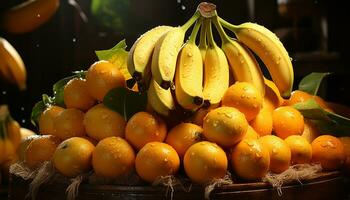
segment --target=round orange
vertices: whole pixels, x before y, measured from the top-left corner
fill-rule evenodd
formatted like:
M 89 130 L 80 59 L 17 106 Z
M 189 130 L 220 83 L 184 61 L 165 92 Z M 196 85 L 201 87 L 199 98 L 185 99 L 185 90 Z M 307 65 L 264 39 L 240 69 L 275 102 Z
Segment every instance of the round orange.
M 64 109 L 64 108 L 57 106 L 51 106 L 47 108 L 46 108 L 44 112 L 40 115 L 39 122 L 39 131 L 41 134 L 54 135 L 55 133 L 54 123 L 55 119 Z
M 273 135 L 265 135 L 267 136 L 260 137 L 259 140 L 263 146 L 264 146 L 268 149 L 270 157 L 270 166 L 269 170 L 275 173 L 280 173 L 284 171 L 289 168 L 291 161 L 291 151 L 288 145 L 285 141 L 280 138 Z
M 289 147 L 291 151 L 291 163 L 294 164 L 299 164 L 310 163 L 310 162 L 312 158 L 312 148 L 310 143 L 302 136 L 297 135 L 293 135 L 286 138 L 285 141 Z
M 145 145 L 138 153 L 135 160 L 135 165 L 137 174 L 144 180 L 151 183 L 153 182 L 162 176 L 172 175 L 176 174 L 179 168 L 180 164 L 180 160 L 178 155 L 175 150 L 169 145 L 164 143 L 158 142 L 150 142 Z
M 227 159 L 226 154 L 219 146 L 214 143 L 203 141 L 195 144 L 190 147 L 186 152 L 184 158 L 184 165 L 185 171 L 188 177 L 195 183 L 204 184 L 208 183 L 214 179 L 223 178 L 227 171 L 227 167 L 228 163 Z
M 260 179 L 266 175 L 268 171 L 270 163 L 270 158 L 268 149 L 259 142 L 259 140 L 252 139 L 244 139 L 235 146 L 233 148 L 231 154 L 231 162 L 234 173 L 238 175 L 241 178 L 245 180 L 251 180 L 251 181 Z
M 20 143 L 21 139 L 21 132 L 20 130 L 21 128 L 18 122 L 14 120 L 12 120 L 7 123 L 7 134 L 13 145 L 15 150 L 17 149 Z
M 155 141 L 162 142 L 166 139 L 167 128 L 163 120 L 156 116 L 145 112 L 138 112 L 131 117 L 127 123 L 125 129 L 125 137 L 128 142 L 139 151 L 145 144 Z
M 231 107 L 220 107 L 215 109 L 214 109 L 209 112 L 204 119 L 203 126 L 203 133 L 205 137 L 209 141 L 216 143 L 221 146 L 225 147 L 229 147 L 234 145 L 238 143 L 245 135 L 248 128 L 248 123 L 243 113 L 241 113 L 238 109 Z
M 312 95 L 306 92 L 298 90 L 296 90 L 291 93 L 291 97 L 286 101 L 285 100 L 285 105 L 291 106 L 297 103 L 305 102 L 313 98 L 320 106 L 321 107 L 326 110 L 332 112 L 331 108 L 327 105 L 327 104 L 321 97 L 314 95 Z
M 87 110 L 94 105 L 95 102 L 94 98 L 91 97 L 88 92 L 86 80 L 78 78 L 73 78 L 75 79 L 72 79 L 65 85 L 64 90 L 64 102 L 67 108 L 76 108 L 84 111 Z
M 258 139 L 260 137 L 258 133 L 250 126 L 249 125 L 246 133 L 246 135 L 245 133 L 244 139 Z
M 78 137 L 73 137 L 64 141 L 58 146 L 53 155 L 53 159 L 52 160 L 55 167 L 59 172 L 65 176 L 70 177 L 75 177 L 81 174 L 86 173 L 91 169 L 92 154 L 95 147 L 91 142 L 86 139 Z
M 304 119 L 304 130 L 301 136 L 302 136 L 310 143 L 316 138 L 320 135 L 320 132 L 317 127 L 312 121 L 308 119 Z
M 62 140 L 64 140 L 73 137 L 78 137 L 86 135 L 86 134 L 83 122 L 84 118 L 84 113 L 81 111 L 75 108 L 69 108 L 64 110 L 55 118 L 54 123 L 55 134 L 54 135 L 58 137 Z
M 290 106 L 283 106 L 274 110 L 272 114 L 273 125 L 273 129 L 277 136 L 283 139 L 284 139 L 291 135 L 300 135 L 303 133 L 304 129 L 304 118 L 302 114 L 297 110 L 294 108 Z
M 120 137 L 124 137 L 125 126 L 126 124 L 124 117 L 120 115 L 120 114 L 116 112 L 111 110 L 102 104 L 98 104 L 93 107 L 86 112 L 84 119 L 84 125 L 88 136 L 98 141 L 99 141 L 107 137 L 116 136 Z
M 336 170 L 341 168 L 345 160 L 345 154 L 343 145 L 341 141 L 337 138 L 333 136 L 329 135 L 323 135 L 318 137 L 311 143 L 312 149 L 312 162 L 316 163 L 320 163 L 323 169 L 326 170 Z
M 20 161 L 24 161 L 25 160 L 25 156 L 27 148 L 32 141 L 36 138 L 42 137 L 38 135 L 32 135 L 30 136 L 29 136 L 21 140 L 21 141 L 18 148 L 17 149 L 17 154 Z
M 228 106 L 237 108 L 240 112 L 244 113 L 245 116 L 248 121 L 250 121 L 256 117 L 256 116 L 259 112 L 262 106 L 263 100 L 262 94 L 259 92 L 255 86 L 249 83 L 245 82 L 236 82 L 236 83 L 232 85 L 228 88 L 223 96 L 222 101 L 222 106 Z
M 250 120 L 250 125 L 260 136 L 271 135 L 272 129 L 273 129 L 272 112 L 269 108 L 263 107 L 255 118 L 251 121 Z
M 203 138 L 203 128 L 195 124 L 189 123 L 181 123 L 171 129 L 168 134 L 165 142 L 173 147 L 177 152 L 181 159 L 184 156 L 188 148 L 194 144 L 202 140 Z
M 114 88 L 119 87 L 125 87 L 126 83 L 125 84 L 125 79 L 123 75 L 116 66 L 111 63 L 107 61 L 96 61 L 88 70 L 86 76 L 86 82 L 88 91 L 91 97 L 95 98 L 96 100 L 103 101 L 104 96 L 106 95 L 108 91 Z

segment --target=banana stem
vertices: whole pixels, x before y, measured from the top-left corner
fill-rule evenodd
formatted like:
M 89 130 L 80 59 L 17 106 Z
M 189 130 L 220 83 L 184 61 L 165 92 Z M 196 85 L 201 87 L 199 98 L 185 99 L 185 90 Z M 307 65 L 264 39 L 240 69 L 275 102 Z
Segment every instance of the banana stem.
M 212 27 L 211 23 L 212 19 L 210 19 L 210 21 L 207 27 L 207 31 L 208 39 L 207 37 L 208 41 L 208 46 L 211 48 L 215 47 L 216 45 L 213 35 L 212 31 Z
M 197 20 L 195 25 L 194 26 L 189 39 L 189 43 L 190 43 L 194 44 L 196 40 L 197 35 L 200 27 L 201 27 L 203 19 L 201 18 L 198 20 Z
M 218 18 L 218 19 L 220 23 L 221 24 L 226 28 L 232 31 L 232 32 L 236 32 L 239 27 L 230 23 L 219 17 Z
M 208 19 L 203 19 L 201 28 L 200 35 L 199 48 L 201 49 L 205 49 L 207 48 L 207 44 L 206 33 L 208 23 Z
M 196 11 L 194 15 L 183 25 L 182 24 L 181 28 L 183 31 L 187 31 L 192 25 L 200 16 L 200 15 L 199 11 Z
M 226 33 L 225 32 L 223 28 L 219 22 L 219 21 L 218 17 L 219 18 L 216 14 L 216 16 L 212 18 L 214 19 L 212 20 L 216 28 L 219 33 L 220 37 L 222 41 L 222 44 L 227 43 L 231 40 L 230 39 Z

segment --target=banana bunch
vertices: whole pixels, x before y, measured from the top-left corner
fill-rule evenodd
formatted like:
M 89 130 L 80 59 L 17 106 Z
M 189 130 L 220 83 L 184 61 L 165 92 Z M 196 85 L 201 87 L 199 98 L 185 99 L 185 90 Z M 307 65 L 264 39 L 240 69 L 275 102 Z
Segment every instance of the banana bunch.
M 142 90 L 148 89 L 148 97 L 149 103 L 156 112 L 167 116 L 178 105 L 187 110 L 195 111 L 202 107 L 213 108 L 219 106 L 223 95 L 229 86 L 230 75 L 236 81 L 252 83 L 260 92 L 263 97 L 265 93 L 264 75 L 252 51 L 263 61 L 282 95 L 288 97 L 292 89 L 293 83 L 293 68 L 287 52 L 277 37 L 269 30 L 257 24 L 245 23 L 237 26 L 229 23 L 218 16 L 214 6 L 204 2 L 198 6 L 197 12 L 181 27 L 161 26 L 155 27 L 139 37 L 130 50 L 127 64 L 129 72 Z M 212 24 L 214 24 L 221 38 L 221 48 L 216 44 L 212 31 Z M 225 32 L 223 26 L 235 33 L 236 39 L 230 38 Z M 194 24 L 188 40 L 184 42 L 186 31 Z M 200 36 L 198 46 L 196 43 L 198 32 Z
M 12 45 L 5 39 L 0 37 L 0 78 L 5 80 L 11 83 L 17 84 L 18 87 L 22 90 L 26 88 L 26 69 L 24 64 L 23 61 L 18 53 Z

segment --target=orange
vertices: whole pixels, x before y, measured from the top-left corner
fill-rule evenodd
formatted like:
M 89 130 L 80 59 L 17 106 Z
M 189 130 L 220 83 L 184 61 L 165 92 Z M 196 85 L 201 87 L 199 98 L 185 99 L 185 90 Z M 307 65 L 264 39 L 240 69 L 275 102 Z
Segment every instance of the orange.
M 7 123 L 7 134 L 13 145 L 15 150 L 16 150 L 19 145 L 19 144 L 21 140 L 21 135 L 20 128 L 21 128 L 18 122 L 14 120 L 12 120 Z
M 263 106 L 269 108 L 270 110 L 274 110 L 275 109 L 283 104 L 285 100 L 282 97 L 277 87 L 274 82 L 268 79 L 264 78 L 265 88 L 265 95 L 264 97 Z
M 296 90 L 291 93 L 291 97 L 286 101 L 285 100 L 285 105 L 291 106 L 297 103 L 305 102 L 313 98 L 320 106 L 321 107 L 326 110 L 331 111 L 332 111 L 325 101 L 320 97 L 315 95 L 312 95 L 306 92 L 298 90 Z
M 263 146 L 264 146 L 268 149 L 270 157 L 270 171 L 271 171 L 275 173 L 280 173 L 284 171 L 289 168 L 291 160 L 291 151 L 287 143 L 283 140 L 273 135 L 269 135 L 261 137 L 260 136 L 259 140 Z
M 291 151 L 291 163 L 294 164 L 299 164 L 310 163 L 310 162 L 312 158 L 312 148 L 310 143 L 302 136 L 297 135 L 293 135 L 286 138 L 285 141 L 289 147 Z
M 195 144 L 190 147 L 186 152 L 184 158 L 184 165 L 185 171 L 187 175 L 193 182 L 201 184 L 205 184 L 209 182 L 214 179 L 223 178 L 227 171 L 227 167 L 228 163 L 227 159 L 226 154 L 219 146 L 214 143 L 204 141 Z
M 288 106 L 283 106 L 274 110 L 272 114 L 273 125 L 273 129 L 277 136 L 283 139 L 284 139 L 291 135 L 300 135 L 303 133 L 304 129 L 304 118 L 302 114 L 299 111 L 292 107 Z
M 40 115 L 39 122 L 39 131 L 41 134 L 54 135 L 55 133 L 54 123 L 55 119 L 64 109 L 64 108 L 57 106 L 51 106 L 47 108 L 46 108 L 44 112 Z
M 83 122 L 84 118 L 84 113 L 81 111 L 75 108 L 68 108 L 61 112 L 56 118 L 54 122 L 55 133 L 54 135 L 58 137 L 62 140 L 64 140 L 73 137 L 77 137 L 86 135 L 86 134 Z
M 203 126 L 203 120 L 204 118 L 210 110 L 210 109 L 205 108 L 201 108 L 199 109 L 198 109 L 192 117 L 191 120 L 192 123 L 197 125 L 199 126 Z
M 98 104 L 93 107 L 86 112 L 84 119 L 84 125 L 88 136 L 98 141 L 99 141 L 107 137 L 114 136 L 124 137 L 125 126 L 126 124 L 124 117 L 122 116 L 118 113 L 109 109 L 102 104 Z
M 11 141 L 7 138 L 1 138 L 0 136 L 0 164 L 7 161 L 8 160 L 15 154 L 15 149 Z
M 222 106 L 228 106 L 237 108 L 240 112 L 244 113 L 245 116 L 248 121 L 250 121 L 255 118 L 255 117 L 259 112 L 262 106 L 263 100 L 262 94 L 259 92 L 255 86 L 249 83 L 245 82 L 236 82 L 236 83 L 230 86 L 226 91 L 222 99 Z
M 103 101 L 104 96 L 106 95 L 108 91 L 114 88 L 119 87 L 123 87 L 126 85 L 124 76 L 123 75 L 118 69 L 118 68 L 111 63 L 107 61 L 96 61 L 88 70 L 86 76 L 86 82 L 88 91 L 91 97 L 95 98 L 96 100 Z
M 145 145 L 138 153 L 135 160 L 135 165 L 137 174 L 144 180 L 151 183 L 161 176 L 174 175 L 176 174 L 178 170 L 180 165 L 180 161 L 179 157 L 174 148 L 167 144 L 159 142 L 150 142 Z
M 249 125 L 246 133 L 246 135 L 245 133 L 244 139 L 258 139 L 260 137 L 258 133 L 250 126 Z
M 259 142 L 259 140 L 251 139 L 244 139 L 233 147 L 231 155 L 231 162 L 234 173 L 238 175 L 242 179 L 251 181 L 260 179 L 266 175 L 268 171 L 270 163 L 270 158 L 268 149 Z
M 348 174 L 349 173 L 350 175 L 350 137 L 341 137 L 339 138 L 343 145 L 346 158 L 344 163 L 344 167 Z
M 320 135 L 320 132 L 316 126 L 312 121 L 308 119 L 304 119 L 304 130 L 301 136 L 302 136 L 310 143 L 316 138 Z
M 192 145 L 202 140 L 203 138 L 203 131 L 202 127 L 199 126 L 191 123 L 181 123 L 171 129 L 168 134 L 165 142 L 173 147 L 181 158 L 184 156 L 188 148 Z
M 87 84 L 85 79 L 75 78 L 73 79 L 72 79 L 65 85 L 64 90 L 64 102 L 67 108 L 76 108 L 85 111 L 87 110 L 94 105 L 95 101 L 88 93 Z
M 128 142 L 139 151 L 145 144 L 155 141 L 162 142 L 166 139 L 167 128 L 166 125 L 162 119 L 146 112 L 138 112 L 131 117 L 127 123 L 125 129 L 125 137 Z
M 260 136 L 271 135 L 272 130 L 273 126 L 272 116 L 272 112 L 269 108 L 263 107 L 255 118 L 251 121 L 250 120 L 250 125 Z
M 33 139 L 28 146 L 25 152 L 25 156 L 24 160 L 28 167 L 33 168 L 39 167 L 44 161 L 48 161 L 51 160 L 52 156 L 54 153 L 57 147 L 60 143 L 60 139 L 58 137 L 51 135 L 43 135 L 45 136 L 38 137 Z
M 346 157 L 345 156 L 344 148 L 342 142 L 337 138 L 333 136 L 329 135 L 323 135 L 318 137 L 311 143 L 312 149 L 312 162 L 316 163 L 320 163 L 323 169 L 331 171 L 332 170 L 336 170 L 341 168 L 344 162 Z
M 86 139 L 78 137 L 73 137 L 64 141 L 58 146 L 53 155 L 53 159 L 52 160 L 55 167 L 59 172 L 65 176 L 70 177 L 75 177 L 81 174 L 86 173 L 91 169 L 91 165 L 92 155 L 95 147 L 91 142 Z
M 248 123 L 243 113 L 235 108 L 231 107 L 221 107 L 214 109 L 209 112 L 204 119 L 203 126 L 203 133 L 205 137 L 210 141 L 216 143 L 221 146 L 225 147 L 229 147 L 234 145 L 240 141 L 244 136 L 248 128 Z
M 18 158 L 20 161 L 24 161 L 27 148 L 30 143 L 36 138 L 42 137 L 38 135 L 32 135 L 27 137 L 26 137 L 22 139 L 20 143 L 18 149 L 17 147 L 17 152 Z
M 35 135 L 36 135 L 36 133 L 29 129 L 21 127 L 20 130 L 21 140 L 22 140 L 30 136 Z
M 100 141 L 97 145 L 93 153 L 92 158 L 92 162 L 93 168 L 96 174 L 103 177 L 109 178 L 113 178 L 130 173 L 134 168 L 135 158 L 135 154 L 133 149 L 129 143 L 125 140 L 119 137 L 113 137 L 108 137 Z

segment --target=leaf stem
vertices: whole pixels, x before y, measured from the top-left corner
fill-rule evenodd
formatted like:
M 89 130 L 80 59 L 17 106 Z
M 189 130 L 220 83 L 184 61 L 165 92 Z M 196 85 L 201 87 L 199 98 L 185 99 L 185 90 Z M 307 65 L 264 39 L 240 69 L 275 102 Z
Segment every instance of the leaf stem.
M 218 19 L 220 23 L 221 24 L 226 28 L 232 31 L 232 32 L 236 32 L 237 31 L 239 27 L 230 23 L 219 17 L 218 18 Z
M 196 11 L 192 17 L 183 25 L 182 24 L 181 28 L 183 31 L 187 31 L 192 25 L 200 16 L 200 15 L 199 11 Z
M 225 32 L 223 28 L 219 22 L 219 21 L 218 17 L 219 18 L 217 15 L 213 17 L 213 20 L 212 20 L 216 28 L 216 29 L 218 32 L 222 41 L 222 44 L 227 43 L 231 40 L 230 39 L 226 33 Z
M 199 20 L 197 20 L 195 25 L 194 26 L 189 39 L 189 43 L 195 44 L 196 38 L 200 27 L 201 27 L 203 20 L 201 17 Z

